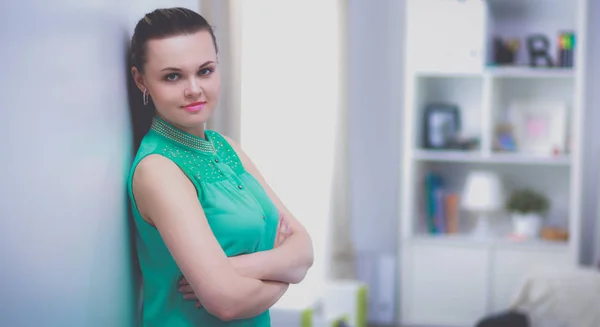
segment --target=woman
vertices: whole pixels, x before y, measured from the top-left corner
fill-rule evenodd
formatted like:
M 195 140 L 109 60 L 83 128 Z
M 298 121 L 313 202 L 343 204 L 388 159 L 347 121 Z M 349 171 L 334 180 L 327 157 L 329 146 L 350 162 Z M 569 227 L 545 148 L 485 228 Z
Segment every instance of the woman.
M 284 294 L 289 284 L 301 282 L 313 262 L 311 239 L 306 231 L 277 197 L 252 162 L 236 142 L 216 132 L 203 129 L 216 106 L 220 88 L 220 77 L 215 36 L 210 26 L 202 16 L 187 8 L 157 9 L 139 21 L 135 29 L 131 46 L 133 66 L 132 74 L 146 104 L 153 103 L 156 111 L 152 126 L 143 139 L 132 166 L 128 182 L 128 189 L 137 230 L 137 249 L 144 282 L 143 326 L 178 326 L 270 326 L 269 308 Z

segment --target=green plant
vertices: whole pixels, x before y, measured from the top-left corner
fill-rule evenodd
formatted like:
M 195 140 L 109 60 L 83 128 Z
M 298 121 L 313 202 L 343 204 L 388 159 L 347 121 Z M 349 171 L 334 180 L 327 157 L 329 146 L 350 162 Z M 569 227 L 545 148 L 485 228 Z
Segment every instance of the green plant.
M 506 200 L 505 208 L 510 212 L 523 214 L 536 213 L 542 214 L 546 213 L 550 206 L 548 198 L 545 195 L 530 189 L 520 189 L 511 193 L 510 197 Z

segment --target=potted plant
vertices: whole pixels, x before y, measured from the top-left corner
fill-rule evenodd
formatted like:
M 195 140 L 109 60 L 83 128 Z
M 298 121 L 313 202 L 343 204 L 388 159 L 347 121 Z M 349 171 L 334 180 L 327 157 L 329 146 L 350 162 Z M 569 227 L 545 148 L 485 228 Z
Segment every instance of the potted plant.
M 539 236 L 542 225 L 543 218 L 547 212 L 550 206 L 548 198 L 543 194 L 530 189 L 520 189 L 511 193 L 510 197 L 507 200 L 505 205 L 506 209 L 511 215 L 515 235 L 530 238 L 534 238 Z

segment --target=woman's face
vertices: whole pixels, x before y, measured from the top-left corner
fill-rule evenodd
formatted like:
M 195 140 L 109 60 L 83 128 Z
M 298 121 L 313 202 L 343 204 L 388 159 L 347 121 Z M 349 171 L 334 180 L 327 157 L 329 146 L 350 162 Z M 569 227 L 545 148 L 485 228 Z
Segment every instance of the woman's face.
M 147 60 L 145 64 L 143 77 L 134 66 L 132 70 L 136 83 L 142 92 L 146 89 L 154 104 L 159 115 L 174 125 L 186 131 L 191 132 L 198 129 L 203 130 L 203 125 L 209 118 L 217 104 L 220 91 L 220 75 L 217 65 L 217 55 L 210 32 L 206 31 L 200 31 L 193 34 L 175 36 L 162 39 L 152 39 L 147 44 Z

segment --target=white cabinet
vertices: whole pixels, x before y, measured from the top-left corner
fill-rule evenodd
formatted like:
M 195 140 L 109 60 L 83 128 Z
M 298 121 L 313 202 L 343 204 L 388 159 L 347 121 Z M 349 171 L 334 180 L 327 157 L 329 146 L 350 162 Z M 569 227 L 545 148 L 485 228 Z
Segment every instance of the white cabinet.
M 539 243 L 517 246 L 502 241 L 478 242 L 465 238 L 429 240 L 423 238 L 406 242 L 403 262 L 405 274 L 401 288 L 402 320 L 405 325 L 452 326 L 463 327 L 474 326 L 476 322 L 487 315 L 507 310 L 513 297 L 519 289 L 524 278 L 530 270 L 543 266 L 559 267 L 571 265 L 568 247 L 551 244 Z
M 485 249 L 479 249 L 471 247 L 445 247 L 435 244 L 416 244 L 411 246 L 410 257 L 410 278 L 405 286 L 407 296 L 403 299 L 407 304 L 406 320 L 410 322 L 417 322 L 421 324 L 448 326 L 470 326 L 475 325 L 473 319 L 482 316 L 486 311 L 486 295 L 489 254 Z
M 565 266 L 570 264 L 570 257 L 566 249 L 542 250 L 509 249 L 499 248 L 494 251 L 490 279 L 491 283 L 490 308 L 492 312 L 499 312 L 506 309 L 509 305 L 528 271 L 537 267 L 544 266 L 556 267 L 561 266 Z
M 449 72 L 454 71 L 461 71 L 480 72 L 485 62 L 485 51 L 486 33 L 485 18 L 486 12 L 485 1 L 481 0 L 458 1 L 454 0 L 406 0 L 407 9 L 411 14 L 406 16 L 406 44 L 412 48 L 408 55 L 413 68 L 424 70 L 443 71 Z

